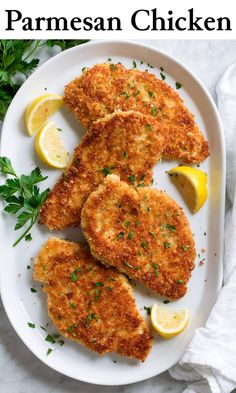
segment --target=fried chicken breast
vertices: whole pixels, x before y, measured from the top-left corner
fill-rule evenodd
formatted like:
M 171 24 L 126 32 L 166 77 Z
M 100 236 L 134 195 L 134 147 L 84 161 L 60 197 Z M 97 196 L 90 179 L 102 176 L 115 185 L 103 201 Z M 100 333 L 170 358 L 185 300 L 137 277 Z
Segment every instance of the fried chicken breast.
M 41 210 L 40 218 L 41 222 L 47 225 L 49 229 L 62 229 L 68 227 L 79 225 L 82 206 L 89 195 L 104 179 L 106 175 L 113 173 L 117 174 L 124 180 L 130 184 L 142 186 L 150 184 L 152 177 L 152 169 L 161 157 L 162 152 L 164 148 L 163 127 L 157 119 L 137 112 L 130 111 L 128 112 L 120 112 L 108 115 L 94 123 L 75 150 L 71 163 L 50 193 Z
M 42 248 L 35 261 L 34 270 L 34 278 L 44 284 L 44 290 L 48 297 L 48 312 L 52 321 L 61 334 L 67 338 L 81 343 L 91 350 L 101 354 L 113 352 L 139 360 L 144 361 L 151 349 L 152 339 L 149 327 L 137 310 L 132 288 L 124 275 L 113 269 L 109 269 L 99 263 L 92 257 L 87 245 L 74 243 L 51 237 Z
M 173 299 L 181 298 L 186 293 L 188 280 L 194 267 L 194 260 L 196 255 L 194 243 L 188 221 L 183 212 L 176 202 L 163 192 L 149 187 L 141 188 L 132 188 L 126 183 L 120 180 L 118 176 L 110 175 L 105 180 L 88 198 L 83 207 L 81 218 L 81 224 L 83 232 L 90 246 L 92 255 L 106 265 L 113 266 L 131 278 L 138 280 L 148 288 L 163 296 Z
M 164 153 L 164 157 L 168 159 L 175 159 L 187 163 L 199 163 L 206 159 L 209 154 L 208 144 L 196 123 L 194 117 L 186 107 L 179 94 L 163 81 L 158 79 L 155 75 L 145 71 L 140 71 L 136 69 L 127 69 L 121 64 L 105 64 L 96 64 L 91 68 L 84 71 L 82 75 L 71 82 L 65 87 L 64 100 L 66 105 L 75 115 L 85 128 L 90 127 L 92 122 L 118 110 L 126 111 L 135 110 L 147 115 L 151 115 L 156 118 L 166 126 L 166 131 L 165 138 L 167 143 Z

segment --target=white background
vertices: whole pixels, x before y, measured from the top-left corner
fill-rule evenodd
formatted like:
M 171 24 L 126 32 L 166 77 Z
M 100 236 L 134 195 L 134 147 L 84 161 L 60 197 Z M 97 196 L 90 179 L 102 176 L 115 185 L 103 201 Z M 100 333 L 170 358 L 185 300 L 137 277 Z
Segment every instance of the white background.
M 217 38 L 224 39 L 231 39 L 236 38 L 236 23 L 235 0 L 218 1 L 204 0 L 182 0 L 178 1 L 174 0 L 134 0 L 86 0 L 82 1 L 76 0 L 59 1 L 41 0 L 30 1 L 28 0 L 1 0 L 0 9 L 0 38 L 4 38 L 8 39 L 15 38 L 69 38 L 114 39 L 190 39 L 213 39 Z M 89 17 L 95 18 L 100 17 L 106 18 L 111 17 L 120 17 L 122 24 L 122 31 L 102 32 L 91 31 L 89 32 L 82 31 L 48 32 L 43 31 L 35 32 L 23 31 L 21 22 L 16 23 L 15 31 L 5 31 L 6 23 L 6 16 L 5 9 L 15 9 L 20 11 L 24 17 L 65 17 L 69 19 L 76 17 L 84 18 Z M 194 14 L 205 18 L 210 17 L 216 18 L 221 17 L 230 17 L 232 30 L 231 32 L 221 31 L 196 31 L 192 32 L 184 31 L 138 31 L 133 28 L 130 20 L 133 13 L 139 9 L 150 9 L 157 8 L 159 16 L 168 17 L 168 10 L 172 10 L 175 17 L 186 16 L 188 9 L 194 8 Z M 146 25 L 151 22 L 151 18 L 143 14 L 142 21 L 140 19 L 140 24 Z

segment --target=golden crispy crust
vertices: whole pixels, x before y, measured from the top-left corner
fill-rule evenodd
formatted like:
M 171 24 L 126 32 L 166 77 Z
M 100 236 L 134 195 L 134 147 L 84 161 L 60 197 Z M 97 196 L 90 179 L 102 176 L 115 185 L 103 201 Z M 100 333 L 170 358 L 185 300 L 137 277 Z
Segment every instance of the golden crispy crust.
M 131 112 L 120 112 L 109 115 L 94 123 L 91 129 L 87 132 L 82 141 L 76 148 L 71 163 L 65 172 L 61 177 L 49 195 L 41 210 L 40 220 L 51 229 L 61 229 L 72 226 L 78 226 L 80 223 L 80 216 L 82 207 L 89 194 L 96 189 L 108 173 L 115 173 L 130 184 L 150 184 L 152 177 L 152 169 L 160 158 L 164 147 L 163 127 L 156 119 L 151 116 L 146 116 L 137 112 L 129 111 Z
M 71 82 L 66 86 L 64 101 L 70 111 L 74 112 L 76 117 L 86 128 L 91 126 L 92 122 L 107 115 L 117 110 L 127 111 L 130 110 L 135 110 L 148 115 L 152 114 L 167 127 L 166 138 L 166 148 L 164 152 L 164 157 L 170 159 L 176 159 L 188 163 L 199 163 L 208 157 L 209 153 L 208 144 L 195 122 L 194 118 L 190 111 L 186 108 L 182 99 L 171 87 L 151 73 L 137 70 L 128 70 L 121 64 L 98 64 L 84 71 L 82 75 Z
M 139 280 L 147 287 L 163 296 L 173 299 L 181 298 L 186 293 L 188 280 L 194 267 L 194 260 L 196 255 L 194 243 L 189 224 L 181 208 L 164 192 L 149 188 L 132 188 L 122 181 L 116 175 L 109 175 L 100 187 L 90 195 L 83 207 L 81 221 L 83 232 L 90 246 L 92 255 L 107 265 L 113 266 L 130 277 Z
M 145 321 L 137 311 L 132 289 L 124 276 L 113 269 L 101 265 L 92 257 L 87 246 L 70 242 L 55 238 L 50 238 L 42 248 L 35 261 L 34 272 L 34 278 L 44 284 L 44 290 L 48 296 L 48 313 L 54 324 L 61 334 L 67 338 L 82 343 L 93 351 L 103 354 L 115 351 L 121 355 L 144 361 L 151 349 L 152 341 L 150 330 Z

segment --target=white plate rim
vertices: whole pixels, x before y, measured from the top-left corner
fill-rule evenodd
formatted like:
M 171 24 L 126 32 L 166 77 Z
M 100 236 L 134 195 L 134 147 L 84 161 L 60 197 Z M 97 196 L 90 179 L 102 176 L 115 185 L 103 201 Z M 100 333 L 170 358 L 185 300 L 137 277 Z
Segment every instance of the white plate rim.
M 215 103 L 209 92 L 199 78 L 184 64 L 173 56 L 168 54 L 164 51 L 147 44 L 139 43 L 129 40 L 95 40 L 85 44 L 68 49 L 54 56 L 36 69 L 29 77 L 26 82 L 30 83 L 31 79 L 38 70 L 42 71 L 50 63 L 57 61 L 59 57 L 67 56 L 68 52 L 78 51 L 83 45 L 94 47 L 101 45 L 108 45 L 112 44 L 117 46 L 121 45 L 132 46 L 139 48 L 145 48 L 157 53 L 165 57 L 170 61 L 174 63 L 184 70 L 200 87 L 210 104 L 218 126 L 221 150 L 222 152 L 221 158 L 222 162 L 222 183 L 220 199 L 221 197 L 221 208 L 219 220 L 220 224 L 219 232 L 220 231 L 221 244 L 219 246 L 219 257 L 223 262 L 224 236 L 224 222 L 225 200 L 226 168 L 226 159 L 225 142 L 222 122 Z M 4 308 L 8 318 L 12 326 L 22 341 L 36 357 L 49 367 L 58 372 L 74 379 L 88 383 L 106 386 L 119 386 L 139 382 L 158 375 L 166 370 L 166 366 L 159 370 L 158 374 L 154 373 L 144 377 L 140 375 L 136 378 L 129 381 L 122 381 L 117 384 L 116 382 L 107 384 L 94 378 L 76 377 L 51 364 L 46 358 L 42 356 L 28 344 L 26 339 L 14 321 L 14 319 L 7 307 L 7 300 L 2 292 L 3 275 L 0 275 L 0 284 L 1 296 Z M 218 271 L 217 294 L 222 287 L 223 275 L 223 263 L 218 264 L 219 273 Z M 2 141 L 5 136 L 5 125 L 7 122 L 9 111 L 8 109 L 3 123 L 0 142 L 0 154 L 2 154 Z M 20 88 L 13 99 L 9 108 L 13 105 L 18 96 L 21 92 L 21 88 Z M 177 356 L 175 363 L 176 363 L 180 360 Z M 2 260 L 1 255 L 0 260 Z

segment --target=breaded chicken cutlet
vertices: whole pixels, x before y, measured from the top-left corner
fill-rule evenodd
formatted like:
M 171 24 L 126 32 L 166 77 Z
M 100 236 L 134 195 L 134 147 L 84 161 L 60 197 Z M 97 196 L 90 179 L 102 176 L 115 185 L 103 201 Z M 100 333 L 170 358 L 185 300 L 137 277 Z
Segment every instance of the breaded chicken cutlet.
M 66 86 L 64 96 L 64 101 L 69 110 L 75 113 L 75 115 L 85 128 L 91 127 L 92 122 L 118 110 L 126 111 L 131 110 L 135 110 L 147 115 L 151 115 L 156 118 L 166 126 L 166 146 L 163 157 L 169 159 L 175 159 L 187 163 L 199 163 L 208 157 L 209 153 L 208 144 L 198 127 L 195 121 L 194 117 L 186 107 L 182 99 L 171 87 L 151 73 L 134 69 L 127 69 L 121 64 L 106 64 L 98 64 L 89 69 L 85 69 L 82 75 L 71 82 Z
M 138 280 L 148 288 L 163 296 L 173 299 L 181 298 L 186 293 L 188 280 L 194 267 L 194 262 L 196 254 L 193 238 L 188 221 L 183 212 L 176 202 L 163 192 L 152 188 L 132 188 L 126 183 L 120 180 L 118 176 L 110 175 L 105 180 L 88 198 L 82 210 L 81 221 L 82 230 L 90 246 L 92 255 L 106 265 L 115 267 L 129 277 Z
M 34 270 L 34 278 L 44 284 L 43 288 L 48 297 L 48 312 L 52 321 L 61 334 L 67 338 L 81 343 L 93 351 L 103 354 L 113 352 L 139 360 L 144 361 L 151 350 L 152 344 L 152 338 L 149 327 L 136 308 L 133 291 L 125 276 L 114 269 L 109 269 L 102 265 L 92 257 L 87 245 L 74 243 L 51 237 L 42 248 L 35 261 Z
M 130 184 L 142 186 L 149 185 L 152 179 L 152 170 L 154 166 L 159 160 L 164 149 L 163 126 L 159 123 L 157 119 L 137 112 L 130 111 L 128 112 L 121 112 L 108 115 L 94 123 L 90 130 L 86 133 L 81 142 L 76 148 L 71 163 L 50 193 L 41 210 L 40 218 L 41 222 L 47 225 L 49 229 L 62 229 L 68 227 L 79 225 L 82 206 L 89 195 L 104 179 L 106 175 L 113 173 L 118 174 L 121 178 Z

